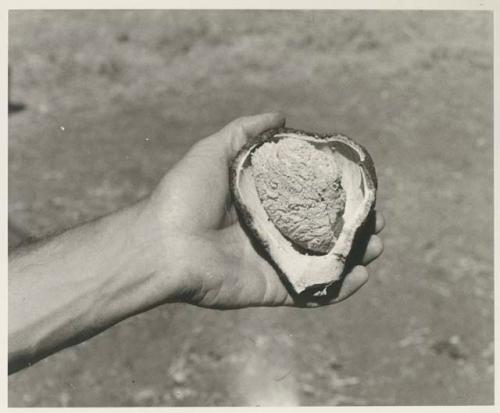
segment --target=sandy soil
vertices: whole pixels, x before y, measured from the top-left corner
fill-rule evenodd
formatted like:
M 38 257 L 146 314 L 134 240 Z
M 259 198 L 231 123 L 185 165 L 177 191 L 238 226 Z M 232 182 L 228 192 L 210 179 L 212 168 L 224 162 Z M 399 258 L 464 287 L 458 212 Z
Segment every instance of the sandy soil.
M 378 205 L 386 216 L 385 254 L 370 267 L 371 280 L 357 295 L 342 304 L 314 310 L 288 309 L 255 309 L 221 312 L 180 305 L 165 306 L 124 322 L 88 342 L 59 353 L 9 378 L 9 406 L 255 405 L 375 405 L 492 404 L 493 395 L 493 133 L 492 15 L 487 13 L 402 12 L 11 12 L 9 16 L 9 56 L 12 73 L 12 101 L 26 106 L 9 118 L 9 215 L 14 233 L 41 235 L 76 224 L 126 205 L 148 193 L 166 170 L 195 142 L 237 116 L 277 109 L 287 113 L 289 126 L 320 132 L 340 131 L 366 145 L 375 160 L 380 182 Z

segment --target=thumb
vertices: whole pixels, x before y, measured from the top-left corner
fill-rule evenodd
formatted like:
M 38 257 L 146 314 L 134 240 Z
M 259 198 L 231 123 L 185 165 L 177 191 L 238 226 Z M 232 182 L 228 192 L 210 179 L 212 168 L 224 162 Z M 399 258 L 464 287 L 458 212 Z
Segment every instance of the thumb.
M 268 129 L 276 128 L 284 126 L 285 122 L 285 116 L 278 112 L 272 112 L 251 116 L 241 117 L 234 120 L 228 124 L 218 132 L 205 139 L 208 145 L 212 147 L 214 152 L 223 157 L 229 162 L 235 157 L 238 152 L 250 139 L 255 137 Z
M 239 118 L 231 122 L 218 132 L 196 143 L 180 161 L 169 172 L 160 185 L 159 194 L 168 194 L 170 198 L 174 198 L 176 204 L 175 219 L 184 229 L 219 228 L 225 215 L 229 190 L 228 173 L 228 166 L 238 152 L 248 139 L 252 138 L 268 129 L 280 127 L 285 123 L 284 115 L 277 113 L 268 113 L 259 115 Z

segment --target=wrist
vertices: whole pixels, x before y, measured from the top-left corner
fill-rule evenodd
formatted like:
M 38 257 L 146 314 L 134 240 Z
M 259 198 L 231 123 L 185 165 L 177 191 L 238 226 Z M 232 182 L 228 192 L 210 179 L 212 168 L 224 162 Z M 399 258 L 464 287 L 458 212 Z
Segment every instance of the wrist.
M 112 309 L 116 322 L 164 303 L 179 301 L 186 286 L 181 248 L 174 242 L 173 234 L 165 234 L 165 230 L 158 224 L 154 214 L 151 210 L 148 197 L 127 208 L 105 218 L 113 222 L 106 224 L 107 232 L 102 238 L 100 245 L 95 247 L 110 252 L 104 259 L 108 260 L 112 268 L 101 284 L 103 300 L 96 307 L 94 313 L 98 317 Z
M 198 270 L 206 254 L 207 242 L 204 241 L 203 237 L 185 234 L 178 225 L 171 225 L 164 220 L 166 205 L 159 205 L 150 198 L 145 198 L 132 207 L 135 209 L 133 224 L 129 228 L 128 238 L 132 240 L 130 247 L 130 258 L 137 266 L 136 272 L 148 278 L 148 284 L 151 288 L 149 305 L 157 305 L 169 302 L 179 302 L 200 288 L 200 275 Z

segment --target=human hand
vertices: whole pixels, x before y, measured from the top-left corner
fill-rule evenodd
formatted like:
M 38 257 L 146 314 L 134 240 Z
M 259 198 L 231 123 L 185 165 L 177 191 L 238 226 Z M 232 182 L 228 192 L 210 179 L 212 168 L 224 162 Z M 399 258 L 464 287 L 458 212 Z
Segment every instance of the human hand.
M 164 177 L 147 202 L 148 216 L 153 216 L 156 228 L 160 230 L 164 243 L 165 253 L 176 257 L 179 262 L 181 282 L 175 299 L 204 307 L 222 309 L 255 306 L 278 306 L 282 305 L 315 306 L 339 302 L 356 292 L 368 279 L 366 265 L 382 254 L 383 246 L 381 239 L 375 234 L 382 230 L 384 224 L 381 214 L 373 215 L 368 241 L 356 256 L 356 262 L 351 263 L 351 269 L 335 288 L 335 292 L 321 301 L 307 302 L 292 294 L 286 289 L 272 265 L 257 252 L 240 223 L 231 200 L 228 175 L 230 164 L 237 153 L 246 142 L 266 130 L 283 126 L 286 118 L 276 112 L 236 119 L 218 132 L 196 143 L 188 152 Z

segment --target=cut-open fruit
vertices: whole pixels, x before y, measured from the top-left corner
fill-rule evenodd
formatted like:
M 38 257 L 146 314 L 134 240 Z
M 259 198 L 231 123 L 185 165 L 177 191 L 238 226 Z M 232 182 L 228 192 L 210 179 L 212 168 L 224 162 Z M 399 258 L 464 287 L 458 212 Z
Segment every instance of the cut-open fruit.
M 288 128 L 282 128 L 267 131 L 241 149 L 234 161 L 231 170 L 231 186 L 236 207 L 242 223 L 261 246 L 297 294 L 313 289 L 316 295 L 326 294 L 326 288 L 341 277 L 356 234 L 365 222 L 375 203 L 377 180 L 371 157 L 363 147 L 347 137 L 339 134 L 321 135 Z

